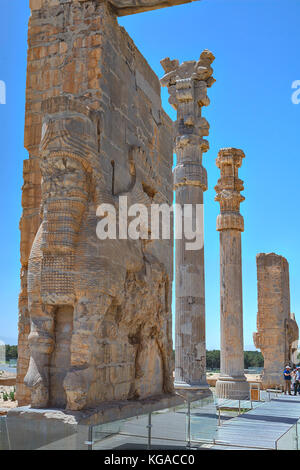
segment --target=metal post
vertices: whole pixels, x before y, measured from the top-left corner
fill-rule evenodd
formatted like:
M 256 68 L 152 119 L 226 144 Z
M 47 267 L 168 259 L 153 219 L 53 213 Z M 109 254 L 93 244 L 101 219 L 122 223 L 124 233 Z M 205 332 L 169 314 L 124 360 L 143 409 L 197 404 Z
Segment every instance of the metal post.
M 187 424 L 187 448 L 190 449 L 191 445 L 191 431 L 190 414 L 190 401 L 188 398 L 187 405 L 188 409 L 187 414 L 188 423 Z
M 152 433 L 151 435 L 152 427 L 152 414 L 151 411 L 148 415 L 148 423 L 147 427 L 148 431 L 148 443 L 147 447 L 149 451 L 151 448 L 151 443 Z
M 88 431 L 88 443 L 87 450 L 93 450 L 93 426 L 89 426 Z
M 241 409 L 240 406 L 240 398 L 239 400 L 239 416 L 240 414 Z
M 7 419 L 5 419 L 5 423 L 6 433 L 8 441 L 8 448 L 9 450 L 13 450 L 12 447 L 11 443 L 10 436 L 8 429 Z

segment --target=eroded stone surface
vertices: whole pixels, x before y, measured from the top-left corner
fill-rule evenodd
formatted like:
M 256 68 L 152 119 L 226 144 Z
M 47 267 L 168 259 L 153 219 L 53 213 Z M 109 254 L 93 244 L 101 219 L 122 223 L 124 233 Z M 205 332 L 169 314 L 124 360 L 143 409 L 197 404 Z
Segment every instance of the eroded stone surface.
M 38 408 L 51 406 L 79 410 L 108 401 L 146 398 L 172 392 L 172 369 L 171 309 L 172 287 L 172 240 L 99 240 L 96 235 L 96 209 L 100 203 L 111 203 L 118 211 L 119 195 L 128 196 L 128 205 L 135 203 L 172 203 L 172 123 L 161 107 L 159 81 L 126 32 L 118 26 L 116 17 L 107 3 L 98 1 L 66 2 L 33 0 L 29 25 L 25 133 L 25 144 L 30 158 L 24 162 L 23 211 L 21 222 L 21 284 L 19 324 L 19 349 L 17 396 L 20 405 L 29 403 Z
M 210 102 L 206 90 L 215 82 L 211 65 L 214 60 L 213 54 L 207 50 L 203 50 L 198 61 L 189 61 L 179 64 L 179 60 L 171 60 L 167 58 L 161 61 L 165 74 L 161 80 L 161 84 L 168 87 L 170 104 L 177 110 L 177 119 L 175 129 L 175 141 L 174 150 L 177 155 L 177 164 L 174 171 L 174 188 L 176 192 L 176 203 L 183 210 L 185 204 L 193 205 L 193 222 L 195 227 L 196 204 L 203 205 L 203 193 L 207 188 L 207 173 L 202 164 L 203 153 L 209 149 L 208 141 L 203 138 L 209 134 L 209 125 L 205 118 L 201 116 L 203 106 L 207 106 Z M 206 387 L 205 299 L 204 262 L 204 243 L 195 250 L 188 245 L 189 240 L 184 236 L 176 241 L 176 318 L 175 373 L 175 387 L 182 389 L 191 387 L 200 388 Z M 200 233 L 204 231 L 203 220 L 198 220 L 201 224 Z
M 283 370 L 286 364 L 293 360 L 293 354 L 297 348 L 298 340 L 298 327 L 294 316 L 290 311 L 289 263 L 285 258 L 274 253 L 259 253 L 256 258 L 257 266 L 258 298 L 257 331 L 254 335 L 254 342 L 257 348 L 261 349 L 264 357 L 264 368 L 262 376 L 262 383 L 265 388 L 272 388 L 283 384 Z
M 221 172 L 221 176 L 215 189 L 217 193 L 215 200 L 220 203 L 221 214 L 217 217 L 217 229 L 220 233 L 220 264 L 221 334 L 221 355 L 220 376 L 215 387 L 219 397 L 235 399 L 243 399 L 248 397 L 249 387 L 244 374 L 243 329 L 243 303 L 242 280 L 242 264 L 241 233 L 244 229 L 244 222 L 243 217 L 240 213 L 240 204 L 245 198 L 239 193 L 244 189 L 243 181 L 238 178 L 238 171 L 245 156 L 243 150 L 232 148 L 226 148 L 219 151 L 216 163 Z
M 128 15 L 156 9 L 178 5 L 186 3 L 190 3 L 197 0 L 109 0 L 109 2 L 118 16 Z M 88 0 L 30 0 L 30 6 L 32 10 L 38 10 L 42 8 L 42 7 L 57 6 L 60 4 L 74 3 L 81 3 L 90 1 Z M 102 3 L 106 0 L 96 0 L 97 3 Z

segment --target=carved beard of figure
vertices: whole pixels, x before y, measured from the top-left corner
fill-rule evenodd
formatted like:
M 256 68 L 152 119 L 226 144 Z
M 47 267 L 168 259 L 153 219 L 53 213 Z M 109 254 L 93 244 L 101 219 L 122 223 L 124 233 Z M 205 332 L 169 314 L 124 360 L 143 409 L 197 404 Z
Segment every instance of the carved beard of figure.
M 76 136 L 68 135 L 65 123 L 50 121 L 44 128 L 40 166 L 42 177 L 41 185 L 42 193 L 42 222 L 31 249 L 28 272 L 28 307 L 30 314 L 31 329 L 28 339 L 30 347 L 30 363 L 24 382 L 31 390 L 31 406 L 39 408 L 48 406 L 51 392 L 50 381 L 51 359 L 55 346 L 55 322 L 56 314 L 61 306 L 74 306 L 75 300 L 75 293 L 74 264 L 78 237 L 91 192 L 91 173 L 87 169 L 87 165 L 83 158 L 77 153 L 71 153 L 67 145 L 69 140 L 74 139 L 77 143 Z M 56 123 L 58 131 L 62 129 L 64 133 L 54 132 Z M 74 125 L 75 131 L 79 128 Z
M 81 162 L 62 153 L 61 155 L 51 155 L 44 157 L 41 164 L 42 180 L 43 217 L 41 247 L 42 254 L 41 287 L 41 294 L 43 301 L 47 304 L 69 304 L 74 302 L 74 289 L 73 268 L 77 237 L 80 229 L 82 217 L 86 207 L 89 195 L 88 184 L 88 175 Z

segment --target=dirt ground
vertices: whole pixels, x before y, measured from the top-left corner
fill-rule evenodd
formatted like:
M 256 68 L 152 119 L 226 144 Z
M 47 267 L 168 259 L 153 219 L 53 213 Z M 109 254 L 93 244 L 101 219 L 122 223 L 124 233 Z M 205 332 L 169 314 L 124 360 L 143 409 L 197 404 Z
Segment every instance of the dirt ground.
M 3 393 L 7 393 L 8 394 L 11 392 L 15 391 L 15 387 L 13 386 L 6 386 L 0 385 L 0 414 L 1 414 L 6 411 L 5 410 L 17 407 L 17 401 L 13 401 L 9 399 L 10 400 L 6 401 L 3 398 Z M 10 372 L 6 372 L 0 371 L 0 378 L 2 379 L 7 378 L 11 378 L 15 377 L 15 374 Z
M 215 386 L 216 382 L 219 377 L 220 374 L 218 373 L 207 373 L 207 381 L 210 386 Z M 245 374 L 248 382 L 255 383 L 259 383 L 261 380 L 261 375 L 259 374 Z

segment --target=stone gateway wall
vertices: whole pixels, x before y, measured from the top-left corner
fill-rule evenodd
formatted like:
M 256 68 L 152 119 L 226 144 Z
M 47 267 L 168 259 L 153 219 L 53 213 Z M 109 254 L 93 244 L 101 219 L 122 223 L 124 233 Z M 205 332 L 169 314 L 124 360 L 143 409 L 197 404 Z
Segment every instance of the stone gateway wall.
M 151 10 L 158 9 L 191 2 L 196 0 L 108 0 L 114 12 L 117 16 L 121 16 L 133 14 Z M 59 4 L 74 3 L 80 3 L 87 2 L 90 0 L 30 0 L 30 8 L 33 10 L 39 10 L 43 7 L 58 6 Z M 106 0 L 95 0 L 100 3 Z
M 298 340 L 298 326 L 290 311 L 289 265 L 286 259 L 274 253 L 266 254 L 262 253 L 257 256 L 258 301 L 257 333 L 254 333 L 254 342 L 257 348 L 261 349 L 264 357 L 264 369 L 262 377 L 262 382 L 265 388 L 275 387 L 283 383 L 283 367 L 292 360 L 291 354 L 294 347 L 294 342 Z
M 109 3 L 94 0 L 66 2 L 54 0 L 31 0 L 32 14 L 29 22 L 25 133 L 25 145 L 30 157 L 24 162 L 23 213 L 20 224 L 21 234 L 21 284 L 19 324 L 19 352 L 17 390 L 19 405 L 30 403 L 34 407 L 54 406 L 77 410 L 93 406 L 105 401 L 147 397 L 172 392 L 172 370 L 171 307 L 173 267 L 172 240 L 99 240 L 96 235 L 96 209 L 100 203 L 111 203 L 118 209 L 119 194 L 127 196 L 129 203 L 172 203 L 172 122 L 161 107 L 160 86 L 158 79 L 123 28 L 119 27 L 115 13 Z

